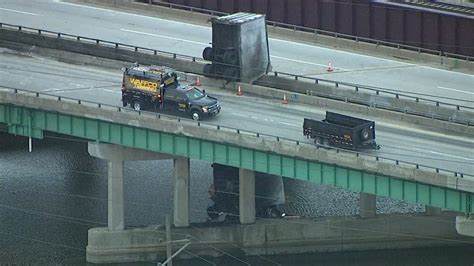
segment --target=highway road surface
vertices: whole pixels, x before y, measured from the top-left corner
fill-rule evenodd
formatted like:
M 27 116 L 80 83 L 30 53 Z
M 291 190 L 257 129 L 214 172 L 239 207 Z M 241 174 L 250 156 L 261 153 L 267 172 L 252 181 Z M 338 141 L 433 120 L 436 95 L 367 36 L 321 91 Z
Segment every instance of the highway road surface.
M 414 61 L 380 58 L 284 40 L 270 39 L 271 60 L 275 71 L 279 71 L 328 79 L 399 90 L 409 93 L 419 93 L 430 95 L 432 99 L 454 98 L 454 102 L 461 105 L 474 106 L 474 75 L 424 66 Z M 0 22 L 14 24 L 129 44 L 192 56 L 201 57 L 202 50 L 206 47 L 211 40 L 211 30 L 210 26 L 197 25 L 117 11 L 113 11 L 95 7 L 84 6 L 55 0 L 18 1 L 8 0 L 2 0 L 0 4 Z M 335 70 L 332 74 L 325 71 L 330 61 Z
M 0 48 L 0 86 L 5 86 L 42 92 L 68 97 L 73 97 L 106 104 L 121 106 L 121 84 L 122 78 L 120 69 L 110 69 L 68 64 Z M 370 151 L 370 153 L 386 157 L 469 174 L 474 174 L 474 139 L 451 136 L 425 131 L 375 119 L 376 123 L 377 141 L 382 147 L 379 151 Z M 218 97 L 223 108 L 222 113 L 215 118 L 207 121 L 214 124 L 278 136 L 310 143 L 302 134 L 302 128 L 303 118 L 308 117 L 316 119 L 323 119 L 325 110 L 316 107 L 291 103 L 283 106 L 279 100 L 244 96 L 236 96 L 234 92 L 213 88 L 206 87 L 207 92 Z

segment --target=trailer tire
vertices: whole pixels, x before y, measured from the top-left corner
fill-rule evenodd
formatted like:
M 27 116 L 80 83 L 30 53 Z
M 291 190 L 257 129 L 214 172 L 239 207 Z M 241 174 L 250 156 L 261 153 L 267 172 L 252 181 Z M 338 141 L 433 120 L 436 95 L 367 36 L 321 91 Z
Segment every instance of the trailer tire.
M 238 62 L 238 55 L 236 51 L 230 50 L 224 53 L 223 59 L 224 63 L 231 65 L 236 66 Z
M 213 72 L 215 72 L 215 68 L 213 64 L 205 64 L 203 68 L 203 72 L 204 76 L 211 78 L 214 77 L 215 73 Z
M 226 67 L 223 75 L 223 79 L 230 81 L 236 81 L 238 79 L 239 75 L 239 69 L 235 67 Z
M 364 140 L 367 140 L 368 139 L 370 134 L 369 135 L 369 130 L 367 129 L 363 129 L 360 134 L 361 134 L 361 138 Z
M 219 217 L 219 213 L 217 209 L 216 208 L 215 204 L 213 205 L 208 207 L 207 210 L 208 217 L 213 220 L 217 219 Z
M 204 60 L 212 61 L 214 60 L 213 49 L 210 47 L 206 47 L 203 51 L 202 55 Z
M 140 100 L 136 100 L 133 102 L 133 106 L 132 106 L 134 110 L 138 111 L 142 110 L 142 105 Z
M 323 141 L 323 146 L 324 146 L 328 147 L 329 145 L 329 140 L 326 138 L 324 138 Z
M 317 136 L 314 140 L 315 144 L 319 146 L 322 145 L 322 138 L 318 137 Z

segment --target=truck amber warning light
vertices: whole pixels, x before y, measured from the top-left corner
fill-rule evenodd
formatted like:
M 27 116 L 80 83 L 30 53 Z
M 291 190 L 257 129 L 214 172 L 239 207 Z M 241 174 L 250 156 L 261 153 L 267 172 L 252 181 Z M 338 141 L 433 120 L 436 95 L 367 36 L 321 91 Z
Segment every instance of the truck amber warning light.
M 130 83 L 132 84 L 134 88 L 150 91 L 154 91 L 157 89 L 158 83 L 150 81 L 133 78 L 129 78 Z

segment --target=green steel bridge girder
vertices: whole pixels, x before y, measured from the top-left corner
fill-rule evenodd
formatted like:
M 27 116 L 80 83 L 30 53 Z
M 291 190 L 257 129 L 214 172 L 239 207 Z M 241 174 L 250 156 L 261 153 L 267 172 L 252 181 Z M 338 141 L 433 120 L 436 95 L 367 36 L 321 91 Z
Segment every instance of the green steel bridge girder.
M 0 103 L 0 123 L 8 124 L 8 132 L 12 134 L 41 139 L 44 137 L 43 132 L 48 131 L 81 138 L 89 140 L 115 144 L 162 153 L 182 156 L 256 171 L 311 182 L 318 184 L 330 185 L 357 192 L 363 192 L 405 201 L 412 203 L 417 203 L 462 212 L 468 214 L 472 213 L 473 199 L 472 193 L 408 180 L 401 179 L 314 161 L 246 148 L 179 135 L 89 118 Z

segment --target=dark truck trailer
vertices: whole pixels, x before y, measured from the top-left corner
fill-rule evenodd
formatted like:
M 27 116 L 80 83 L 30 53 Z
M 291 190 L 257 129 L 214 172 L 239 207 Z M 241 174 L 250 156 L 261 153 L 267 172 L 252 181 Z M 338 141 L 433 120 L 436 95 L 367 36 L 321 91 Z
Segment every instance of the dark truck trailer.
M 381 147 L 375 143 L 375 122 L 332 112 L 326 112 L 326 118 L 322 121 L 305 118 L 303 126 L 303 133 L 306 137 L 315 139 L 316 145 L 333 146 L 354 149 L 361 149 L 365 148 L 374 149 L 378 149 Z
M 206 47 L 203 51 L 203 57 L 205 60 L 212 61 L 212 64 L 205 65 L 203 71 L 205 76 L 216 78 L 221 78 L 225 80 L 232 81 L 252 82 L 269 72 L 271 67 L 265 16 L 266 15 L 241 12 L 211 19 L 212 25 L 212 47 Z
M 239 168 L 213 163 L 213 183 L 209 190 L 210 197 L 213 202 L 207 209 L 207 213 L 209 217 L 208 221 L 217 221 L 222 217 L 227 221 L 238 220 L 239 214 Z M 256 217 L 265 218 L 282 218 L 286 215 L 280 209 L 285 202 L 285 195 L 283 179 L 282 177 L 259 172 L 255 172 L 255 199 Z

